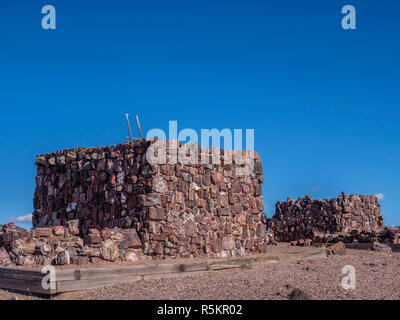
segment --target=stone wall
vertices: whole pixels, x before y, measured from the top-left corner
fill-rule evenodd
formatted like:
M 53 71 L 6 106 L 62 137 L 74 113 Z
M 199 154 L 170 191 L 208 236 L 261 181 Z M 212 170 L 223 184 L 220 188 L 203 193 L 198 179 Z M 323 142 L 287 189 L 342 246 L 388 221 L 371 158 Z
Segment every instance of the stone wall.
M 23 229 L 11 223 L 0 227 L 0 266 L 19 265 L 29 266 L 34 265 L 46 265 L 50 264 L 59 265 L 73 264 L 82 265 L 107 261 L 111 262 L 120 261 L 126 262 L 143 260 L 143 259 L 152 257 L 142 255 L 142 244 L 135 230 L 136 229 L 105 228 L 100 231 L 96 229 L 89 229 L 86 235 L 82 236 L 79 229 L 79 220 L 69 220 L 66 226 L 58 226 L 30 229 Z
M 379 241 L 383 243 L 400 244 L 400 226 L 392 227 L 390 227 L 386 226 L 379 236 Z
M 66 226 L 69 220 L 78 220 L 81 236 L 85 238 L 90 246 L 91 240 L 89 236 L 96 230 L 119 228 L 124 229 L 134 229 L 140 238 L 143 254 L 158 257 L 195 257 L 204 255 L 212 257 L 241 255 L 247 252 L 255 251 L 264 252 L 269 239 L 266 233 L 266 220 L 261 192 L 261 184 L 263 180 L 261 165 L 258 154 L 254 153 L 254 170 L 244 175 L 235 174 L 246 167 L 250 158 L 245 156 L 246 163 L 234 157 L 232 163 L 229 162 L 231 152 L 213 148 L 200 148 L 194 144 L 186 144 L 187 148 L 185 154 L 191 161 L 179 161 L 175 165 L 172 160 L 174 153 L 170 152 L 171 141 L 166 141 L 166 148 L 156 147 L 160 140 L 143 140 L 134 142 L 105 147 L 72 149 L 38 156 L 36 161 L 37 171 L 33 219 L 34 228 L 56 226 Z M 146 154 L 150 147 L 156 156 L 166 150 L 166 160 L 173 164 L 156 164 L 149 160 Z M 220 163 L 212 164 L 201 164 L 201 160 L 204 155 L 210 158 L 214 156 L 218 150 Z
M 378 239 L 379 235 L 384 229 L 384 217 L 380 215 L 380 206 L 377 198 L 373 195 L 369 196 L 359 195 L 347 195 L 343 194 L 333 199 L 313 199 L 309 196 L 295 200 L 289 198 L 287 202 L 277 202 L 275 215 L 268 222 L 269 227 L 273 230 L 276 241 L 293 241 L 310 239 L 315 242 L 333 242 L 341 240 L 348 242 L 370 242 Z

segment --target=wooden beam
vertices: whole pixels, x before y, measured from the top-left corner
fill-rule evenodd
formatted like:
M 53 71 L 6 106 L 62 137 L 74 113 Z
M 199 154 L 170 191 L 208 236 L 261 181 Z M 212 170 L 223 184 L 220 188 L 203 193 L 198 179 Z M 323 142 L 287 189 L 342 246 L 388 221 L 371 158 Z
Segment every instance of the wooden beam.
M 345 247 L 348 249 L 352 249 L 365 250 L 372 249 L 373 245 L 372 243 L 345 243 Z M 386 244 L 391 247 L 392 251 L 397 252 L 399 252 L 400 250 L 400 244 Z M 315 243 L 314 246 L 317 247 L 322 247 L 324 246 L 328 247 L 334 244 L 335 243 Z
M 43 294 L 47 294 L 47 295 L 56 293 L 56 290 L 48 289 L 44 289 L 42 286 L 42 282 L 38 280 L 17 279 L 0 277 L 0 288 L 16 290 L 19 291 L 36 293 Z
M 126 276 L 122 277 L 118 276 L 113 278 L 98 278 L 82 280 L 77 280 L 57 281 L 56 284 L 57 287 L 55 292 L 59 293 L 75 291 L 85 290 L 97 288 L 107 286 L 113 285 L 119 283 L 132 282 L 141 281 L 143 277 L 139 276 Z
M 45 274 L 41 273 L 41 271 L 35 270 L 24 269 L 7 267 L 0 267 L 0 277 L 3 278 L 7 278 L 19 280 L 24 280 L 41 281 L 45 275 Z
M 150 280 L 167 278 L 171 278 L 187 276 L 194 275 L 202 275 L 207 273 L 211 271 L 187 271 L 189 272 L 179 273 L 160 274 L 153 274 L 143 275 L 142 278 L 144 280 Z
M 77 280 L 102 279 L 118 277 L 139 276 L 150 274 L 156 274 L 175 273 L 193 271 L 207 271 L 206 261 L 202 262 L 197 262 L 177 264 L 142 265 L 142 266 L 115 267 L 103 268 L 82 269 L 70 270 L 56 270 L 56 281 Z

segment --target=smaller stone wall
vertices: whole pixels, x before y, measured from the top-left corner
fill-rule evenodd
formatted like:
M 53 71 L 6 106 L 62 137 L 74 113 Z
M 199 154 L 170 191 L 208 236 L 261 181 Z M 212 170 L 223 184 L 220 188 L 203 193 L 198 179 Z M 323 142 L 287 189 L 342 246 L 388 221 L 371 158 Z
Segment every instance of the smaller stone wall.
M 397 227 L 385 227 L 385 229 L 380 233 L 379 237 L 379 241 L 383 243 L 389 243 L 396 244 L 400 244 L 400 226 L 395 226 Z
M 278 241 L 293 241 L 309 239 L 316 243 L 341 241 L 350 242 L 370 242 L 374 240 L 378 240 L 379 235 L 384 229 L 384 217 L 380 215 L 380 206 L 377 198 L 373 195 L 369 196 L 361 195 L 349 195 L 341 194 L 338 198 L 330 199 L 313 199 L 309 196 L 295 200 L 289 198 L 287 202 L 277 201 L 275 215 L 268 221 L 268 225 L 274 232 L 275 239 Z
M 55 226 L 43 228 L 25 229 L 18 227 L 11 223 L 0 227 L 0 266 L 23 265 L 23 266 L 40 265 L 64 265 L 71 264 L 84 265 L 90 263 L 96 263 L 102 261 L 108 261 L 112 262 L 119 261 L 137 261 L 147 259 L 151 259 L 151 257 L 143 255 L 141 240 L 134 229 L 106 228 L 100 231 L 96 229 L 90 229 L 85 236 L 82 236 L 79 229 L 79 220 L 73 220 L 68 222 L 66 227 L 60 226 Z

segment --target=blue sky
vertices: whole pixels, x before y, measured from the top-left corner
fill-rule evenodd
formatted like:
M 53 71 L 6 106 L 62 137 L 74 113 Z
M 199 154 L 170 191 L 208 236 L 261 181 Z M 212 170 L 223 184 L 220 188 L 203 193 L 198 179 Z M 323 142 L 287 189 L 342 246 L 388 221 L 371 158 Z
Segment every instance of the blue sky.
M 314 197 L 335 197 L 340 193 L 383 194 L 382 212 L 388 225 L 400 225 L 398 202 L 400 174 L 399 122 L 400 64 L 399 60 L 400 2 L 391 0 L 374 1 L 364 0 L 335 1 L 309 0 L 297 1 L 211 0 L 115 1 L 2 0 L 0 4 L 0 143 L 2 172 L 0 186 L 0 225 L 12 218 L 32 213 L 36 155 L 60 149 L 83 146 L 99 146 L 123 142 L 127 134 L 124 113 L 139 114 L 144 131 L 156 128 L 168 129 L 168 120 L 178 120 L 178 129 L 193 128 L 199 132 L 203 128 L 255 129 L 255 148 L 261 155 L 265 179 L 263 190 L 268 216 L 273 214 L 275 201 L 310 194 Z M 47 4 L 54 5 L 57 11 L 57 30 L 41 29 L 41 7 Z M 357 13 L 357 30 L 341 29 L 341 8 L 347 4 L 354 5 Z

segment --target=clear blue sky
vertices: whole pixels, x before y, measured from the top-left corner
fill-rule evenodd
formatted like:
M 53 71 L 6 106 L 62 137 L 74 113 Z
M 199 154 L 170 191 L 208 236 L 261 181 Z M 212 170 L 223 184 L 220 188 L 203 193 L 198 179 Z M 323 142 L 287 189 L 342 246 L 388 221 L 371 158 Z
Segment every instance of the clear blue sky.
M 263 188 L 268 217 L 273 214 L 275 201 L 310 194 L 314 197 L 335 197 L 340 193 L 385 194 L 381 204 L 388 225 L 399 225 L 400 163 L 399 133 L 400 79 L 400 3 L 394 0 L 302 1 L 206 0 L 110 1 L 2 0 L 0 4 L 0 126 L 1 171 L 0 194 L 0 225 L 11 218 L 31 213 L 35 181 L 35 155 L 71 147 L 118 144 L 127 136 L 124 112 L 139 113 L 143 129 L 160 128 L 167 130 L 169 120 L 177 120 L 179 129 L 192 128 L 200 132 L 200 128 L 255 128 L 255 149 L 261 154 L 265 180 Z M 342 30 L 341 25 L 341 7 L 347 4 L 355 5 L 357 15 L 357 30 Z M 57 30 L 41 29 L 42 5 L 53 4 L 57 11 Z

